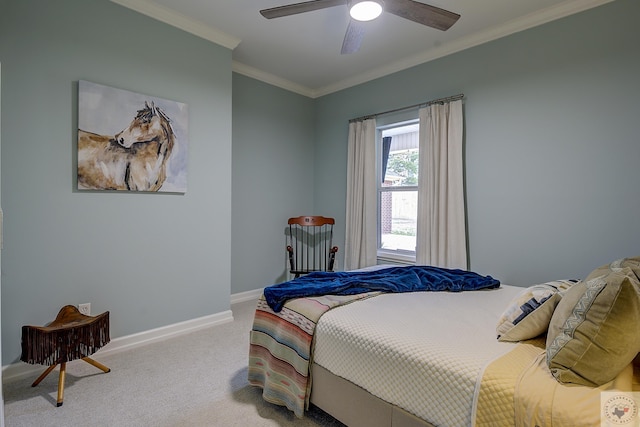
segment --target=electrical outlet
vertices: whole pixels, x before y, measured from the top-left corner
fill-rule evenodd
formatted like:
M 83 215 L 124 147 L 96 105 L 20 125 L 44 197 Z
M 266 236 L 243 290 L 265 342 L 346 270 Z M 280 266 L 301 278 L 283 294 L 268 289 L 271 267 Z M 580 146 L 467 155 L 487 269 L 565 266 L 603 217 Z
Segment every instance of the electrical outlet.
M 90 314 L 91 316 L 91 304 L 89 303 L 78 304 L 78 309 L 81 314 L 89 316 Z

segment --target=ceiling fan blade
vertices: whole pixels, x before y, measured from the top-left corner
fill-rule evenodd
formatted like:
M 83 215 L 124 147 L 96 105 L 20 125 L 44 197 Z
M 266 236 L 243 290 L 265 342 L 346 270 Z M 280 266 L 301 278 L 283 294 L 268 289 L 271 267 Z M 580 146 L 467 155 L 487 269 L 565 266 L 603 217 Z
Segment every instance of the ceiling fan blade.
M 364 36 L 365 30 L 365 26 L 362 22 L 350 19 L 345 36 L 342 47 L 341 54 L 349 54 L 357 52 L 360 48 Z
M 347 4 L 347 0 L 314 0 L 305 2 L 287 5 L 261 10 L 260 12 L 264 17 L 269 19 L 286 16 L 312 11 Z
M 460 15 L 446 10 L 422 3 L 412 0 L 385 0 L 384 5 L 385 11 L 409 20 L 434 28 L 445 31 L 451 27 L 460 17 Z

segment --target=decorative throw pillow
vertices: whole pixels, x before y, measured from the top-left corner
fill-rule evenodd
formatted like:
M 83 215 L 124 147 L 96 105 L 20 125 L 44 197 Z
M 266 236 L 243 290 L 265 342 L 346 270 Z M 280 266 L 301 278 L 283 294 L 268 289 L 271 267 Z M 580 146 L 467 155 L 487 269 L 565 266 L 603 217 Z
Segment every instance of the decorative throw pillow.
M 586 281 L 590 280 L 597 277 L 606 275 L 614 271 L 618 271 L 623 268 L 627 267 L 631 269 L 639 281 L 640 279 L 640 256 L 638 257 L 631 257 L 619 259 L 614 261 L 609 264 L 601 266 L 594 270 L 589 274 L 585 280 Z
M 496 329 L 499 341 L 519 341 L 534 338 L 546 332 L 556 306 L 560 300 L 561 293 L 573 285 L 578 280 L 559 280 L 531 286 L 525 289 L 509 303 L 509 305 L 500 318 Z
M 548 329 L 546 345 L 547 353 L 547 363 L 552 374 L 560 383 L 572 383 L 590 386 L 599 386 L 613 380 L 634 358 L 640 350 L 640 335 L 637 328 L 640 323 L 640 282 L 632 267 L 622 267 L 622 262 L 615 262 L 605 268 L 601 267 L 588 276 L 592 279 L 575 284 L 563 296 L 555 310 Z

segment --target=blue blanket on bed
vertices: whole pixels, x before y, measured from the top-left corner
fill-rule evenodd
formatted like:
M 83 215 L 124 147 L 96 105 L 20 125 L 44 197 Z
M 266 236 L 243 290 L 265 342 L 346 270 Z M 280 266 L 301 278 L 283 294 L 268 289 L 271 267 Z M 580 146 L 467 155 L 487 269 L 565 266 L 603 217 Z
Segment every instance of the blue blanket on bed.
M 400 293 L 405 292 L 430 291 L 449 291 L 456 292 L 499 287 L 500 282 L 490 276 L 482 276 L 473 272 L 456 269 L 450 269 L 428 266 L 401 266 L 368 271 L 332 272 L 314 272 L 286 282 L 264 288 L 265 299 L 273 311 L 279 312 L 288 299 L 329 294 L 336 295 L 350 295 L 375 291 Z

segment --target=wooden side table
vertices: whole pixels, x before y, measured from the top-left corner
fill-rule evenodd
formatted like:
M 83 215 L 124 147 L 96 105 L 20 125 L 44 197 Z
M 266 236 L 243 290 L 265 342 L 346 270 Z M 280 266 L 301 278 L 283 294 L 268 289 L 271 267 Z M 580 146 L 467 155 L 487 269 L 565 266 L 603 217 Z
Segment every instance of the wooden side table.
M 81 314 L 75 306 L 67 305 L 62 308 L 54 321 L 45 326 L 22 326 L 22 349 L 21 360 L 30 364 L 41 364 L 50 366 L 33 382 L 32 387 L 37 386 L 59 363 L 60 367 L 57 401 L 58 408 L 63 404 L 66 363 L 79 358 L 105 372 L 110 372 L 109 368 L 88 357 L 110 341 L 109 328 L 109 311 L 96 316 L 88 316 Z

